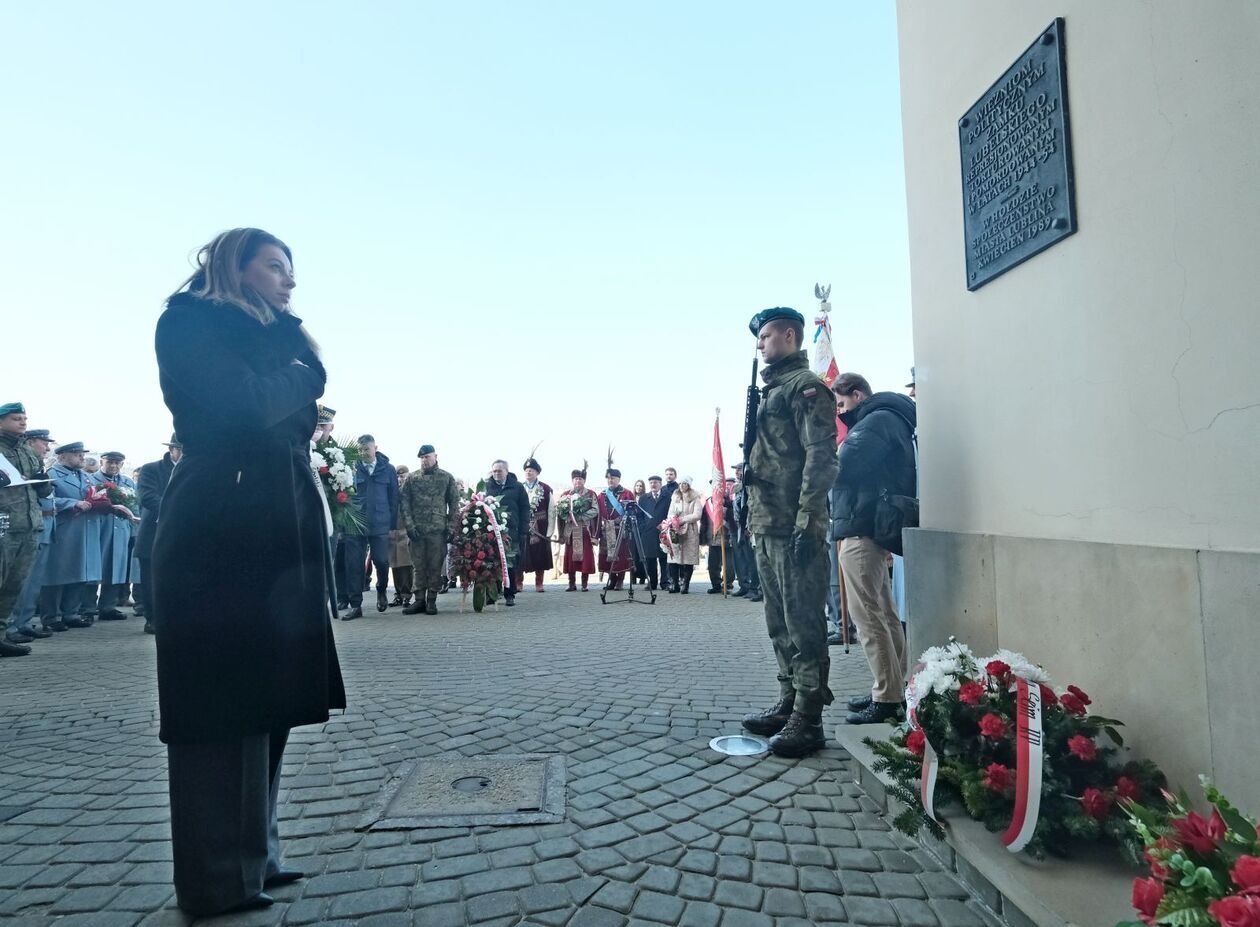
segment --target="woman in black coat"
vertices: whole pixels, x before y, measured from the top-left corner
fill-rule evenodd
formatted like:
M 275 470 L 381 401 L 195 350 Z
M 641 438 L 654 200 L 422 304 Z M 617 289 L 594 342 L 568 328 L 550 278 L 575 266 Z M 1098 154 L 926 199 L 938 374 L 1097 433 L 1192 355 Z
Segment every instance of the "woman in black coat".
M 326 378 L 314 345 L 288 306 L 294 282 L 290 248 L 260 229 L 236 229 L 220 235 L 200 251 L 198 270 L 170 300 L 157 325 L 155 342 L 161 386 L 185 453 L 164 495 L 153 554 L 161 738 L 168 746 L 174 876 L 179 907 L 197 916 L 270 905 L 265 888 L 300 878 L 302 873 L 280 867 L 276 809 L 279 769 L 290 727 L 325 722 L 331 709 L 345 707 L 345 696 L 331 628 L 329 532 L 322 495 L 309 464 L 309 444 Z

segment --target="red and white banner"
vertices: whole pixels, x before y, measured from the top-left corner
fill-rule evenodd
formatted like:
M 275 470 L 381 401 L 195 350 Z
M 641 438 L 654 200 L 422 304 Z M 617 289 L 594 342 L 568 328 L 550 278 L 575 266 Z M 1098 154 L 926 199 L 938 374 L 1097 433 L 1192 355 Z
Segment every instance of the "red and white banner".
M 834 353 L 831 328 L 829 320 L 830 302 L 823 301 L 819 315 L 815 319 L 816 328 L 814 336 L 813 371 L 831 388 L 840 372 Z M 837 431 L 837 443 L 843 442 L 848 429 L 837 417 L 836 421 Z
M 720 441 L 719 416 L 715 416 L 713 438 L 712 461 L 713 469 L 711 479 L 712 491 L 706 503 L 706 508 L 714 533 L 718 532 L 722 527 L 724 516 L 726 493 L 725 471 Z
M 937 755 L 924 730 L 924 750 L 921 770 L 920 785 L 920 798 L 926 815 L 933 820 L 937 820 L 934 804 L 934 798 L 939 766 Z M 914 728 L 922 730 L 912 708 L 910 716 L 911 723 Z
M 1040 686 L 1017 677 L 1016 785 L 1015 806 L 1012 821 L 1002 837 L 1003 844 L 1012 852 L 1021 852 L 1031 839 L 1037 826 L 1042 786 L 1043 760 L 1042 715 L 1042 698 Z

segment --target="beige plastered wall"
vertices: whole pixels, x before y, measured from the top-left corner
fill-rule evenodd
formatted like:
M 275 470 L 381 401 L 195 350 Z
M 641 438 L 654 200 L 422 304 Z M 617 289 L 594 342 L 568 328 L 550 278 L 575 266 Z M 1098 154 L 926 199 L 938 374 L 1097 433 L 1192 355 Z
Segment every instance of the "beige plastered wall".
M 898 0 L 898 18 L 921 461 L 922 530 L 906 541 L 912 650 L 949 634 L 1026 651 L 1060 679 L 1096 692 L 1100 711 L 1130 720 L 1132 742 L 1191 788 L 1200 770 L 1242 792 L 1260 814 L 1260 778 L 1246 772 L 1260 755 L 1260 246 L 1260 3 L 1068 0 L 1062 3 Z M 957 120 L 1057 15 L 1065 18 L 1068 90 L 1079 232 L 972 293 L 965 286 Z

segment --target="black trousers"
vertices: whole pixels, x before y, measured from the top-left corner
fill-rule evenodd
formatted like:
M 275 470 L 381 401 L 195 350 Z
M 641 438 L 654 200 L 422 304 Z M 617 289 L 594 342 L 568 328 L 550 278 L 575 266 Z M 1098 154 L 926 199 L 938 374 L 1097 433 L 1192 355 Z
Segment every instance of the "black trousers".
M 156 625 L 156 617 L 153 602 L 153 594 L 154 584 L 152 578 L 152 559 L 148 557 L 137 557 L 144 580 L 139 586 L 140 594 L 140 603 L 143 609 L 146 622 Z
M 372 537 L 348 535 L 344 538 L 345 559 L 344 590 L 347 593 L 350 607 L 358 607 L 362 604 L 366 561 L 370 552 L 372 562 L 377 574 L 377 591 L 387 590 L 389 578 L 390 542 L 387 534 Z
M 709 546 L 707 557 L 707 567 L 712 588 L 717 589 L 722 589 L 722 569 L 723 563 L 722 550 L 720 546 Z M 726 553 L 726 584 L 728 592 L 733 585 L 733 566 L 732 551 L 728 549 Z

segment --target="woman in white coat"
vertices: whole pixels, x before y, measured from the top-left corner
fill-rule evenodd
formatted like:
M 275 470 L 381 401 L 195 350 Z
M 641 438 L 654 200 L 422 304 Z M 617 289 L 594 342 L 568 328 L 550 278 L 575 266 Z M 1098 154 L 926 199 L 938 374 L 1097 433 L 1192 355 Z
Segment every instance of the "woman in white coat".
M 702 499 L 700 494 L 692 488 L 692 478 L 684 477 L 679 482 L 679 489 L 672 495 L 667 524 L 679 537 L 668 557 L 670 576 L 669 592 L 687 594 L 694 569 L 700 558 L 700 525 L 702 513 Z

